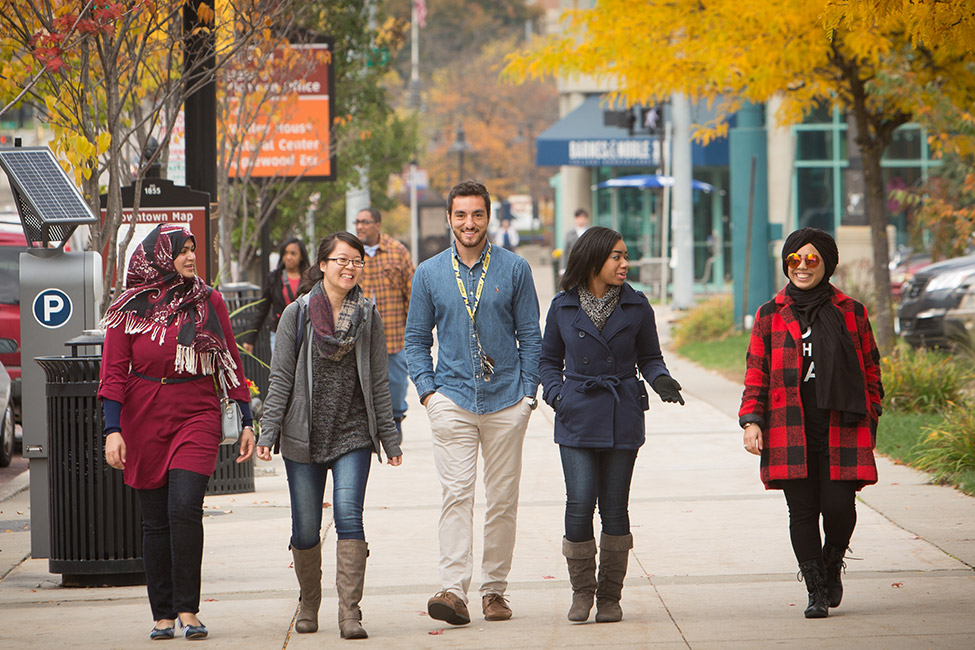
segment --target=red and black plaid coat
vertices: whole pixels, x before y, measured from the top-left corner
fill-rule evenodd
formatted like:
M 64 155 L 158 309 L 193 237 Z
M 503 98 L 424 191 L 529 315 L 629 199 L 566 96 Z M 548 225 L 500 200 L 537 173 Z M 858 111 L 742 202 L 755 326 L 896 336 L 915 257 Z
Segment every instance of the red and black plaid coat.
M 741 422 L 753 421 L 762 425 L 761 478 L 767 489 L 781 489 L 780 480 L 805 478 L 807 474 L 806 443 L 803 412 L 800 394 L 801 356 L 801 334 L 792 299 L 782 290 L 770 301 L 761 306 L 757 312 L 746 357 L 747 365 L 744 390 L 739 415 Z M 841 425 L 839 412 L 831 410 L 828 436 L 830 476 L 832 480 L 854 480 L 859 482 L 859 488 L 877 482 L 877 471 L 873 453 L 876 427 L 883 390 L 880 373 L 879 355 L 864 305 L 836 290 L 832 302 L 841 312 L 857 352 L 864 380 L 868 416 L 854 425 Z

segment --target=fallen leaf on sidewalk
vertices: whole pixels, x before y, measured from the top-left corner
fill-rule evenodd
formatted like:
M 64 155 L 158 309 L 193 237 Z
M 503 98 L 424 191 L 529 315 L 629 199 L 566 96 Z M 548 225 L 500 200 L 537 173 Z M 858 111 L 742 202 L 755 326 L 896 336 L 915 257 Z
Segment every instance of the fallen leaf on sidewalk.
M 547 576 L 542 576 L 543 579 L 555 579 L 555 577 L 554 576 L 546 575 Z
M 901 582 L 895 582 L 891 584 L 892 587 L 899 588 L 903 586 L 903 583 Z
M 439 629 L 437 630 L 433 630 L 428 632 L 429 635 L 440 635 L 444 634 L 445 629 Z
M 428 616 L 428 612 L 424 611 L 417 611 L 418 615 L 424 616 Z
M 329 502 L 323 502 L 323 508 L 329 508 L 331 507 L 331 503 Z
M 218 602 L 218 600 L 214 598 L 208 598 L 204 599 L 204 602 Z
M 19 515 L 23 515 L 24 513 L 24 511 L 17 511 L 18 516 Z

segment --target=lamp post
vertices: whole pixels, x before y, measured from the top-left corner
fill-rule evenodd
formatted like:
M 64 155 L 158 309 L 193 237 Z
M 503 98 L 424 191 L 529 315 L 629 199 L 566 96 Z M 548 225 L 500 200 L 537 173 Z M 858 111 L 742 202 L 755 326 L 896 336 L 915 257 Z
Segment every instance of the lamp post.
M 464 181 L 464 152 L 472 150 L 469 144 L 466 140 L 466 136 L 462 124 L 458 124 L 454 143 L 447 149 L 451 153 L 457 152 L 458 156 L 458 162 L 459 178 L 458 182 Z

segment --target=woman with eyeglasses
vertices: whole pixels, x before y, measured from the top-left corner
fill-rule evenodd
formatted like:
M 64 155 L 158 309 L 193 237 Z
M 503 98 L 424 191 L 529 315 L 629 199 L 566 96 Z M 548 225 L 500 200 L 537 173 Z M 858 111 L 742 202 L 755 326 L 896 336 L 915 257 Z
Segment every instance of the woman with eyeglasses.
M 767 489 L 783 489 L 789 510 L 791 543 L 809 596 L 805 618 L 826 618 L 829 608 L 839 606 L 843 591 L 840 574 L 845 567 L 843 560 L 856 524 L 855 493 L 878 479 L 873 452 L 883 393 L 878 352 L 865 307 L 828 283 L 839 261 L 836 242 L 826 231 L 804 227 L 788 236 L 782 250 L 782 268 L 790 283 L 771 300 L 758 308 L 748 348 L 744 391 L 739 416 L 746 451 L 761 456 L 760 476 Z M 826 540 L 820 536 L 820 518 Z
M 316 633 L 321 595 L 321 538 L 322 506 L 327 473 L 331 470 L 333 487 L 332 508 L 337 541 L 336 584 L 339 599 L 338 620 L 342 639 L 366 638 L 360 608 L 368 550 L 362 522 L 363 504 L 372 455 L 386 453 L 388 465 L 399 466 L 402 460 L 401 441 L 393 420 L 388 381 L 386 342 L 382 321 L 374 304 L 364 296 L 358 284 L 366 253 L 360 240 L 347 232 L 337 232 L 322 239 L 315 264 L 304 275 L 296 300 L 285 308 L 278 326 L 257 456 L 269 462 L 272 448 L 279 445 L 285 464 L 291 498 L 292 532 L 290 543 L 300 590 L 300 606 L 295 625 L 297 633 Z
M 561 284 L 562 291 L 554 297 L 546 321 L 539 367 L 544 400 L 556 411 L 554 435 L 560 451 L 566 489 L 563 548 L 573 595 L 567 618 L 575 623 L 588 620 L 595 597 L 597 622 L 617 622 L 622 619 L 621 592 L 633 543 L 628 512 L 630 483 L 639 448 L 645 443 L 645 413 L 650 407 L 646 381 L 664 402 L 684 404 L 679 383 L 670 376 L 660 349 L 653 310 L 646 297 L 625 282 L 629 266 L 627 248 L 619 232 L 603 227 L 588 228 L 573 246 Z M 593 519 L 597 504 L 601 523 L 598 574 Z

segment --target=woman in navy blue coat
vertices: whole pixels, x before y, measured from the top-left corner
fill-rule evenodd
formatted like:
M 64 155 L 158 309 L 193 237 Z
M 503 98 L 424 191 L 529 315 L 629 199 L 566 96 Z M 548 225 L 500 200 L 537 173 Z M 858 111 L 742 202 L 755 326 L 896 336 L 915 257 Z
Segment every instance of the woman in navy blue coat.
M 626 246 L 618 232 L 602 227 L 592 227 L 582 234 L 572 249 L 561 284 L 562 291 L 554 297 L 546 321 L 540 365 L 543 399 L 556 411 L 555 442 L 559 444 L 566 486 L 565 536 L 562 543 L 574 596 L 568 615 L 570 621 L 587 621 L 595 595 L 597 623 L 621 621 L 620 599 L 629 551 L 633 546 L 628 514 L 629 487 L 637 452 L 645 440 L 644 412 L 650 409 L 645 379 L 664 401 L 684 403 L 679 383 L 670 377 L 661 352 L 652 308 L 644 295 L 625 283 L 628 266 Z M 598 578 L 593 518 L 597 502 L 602 526 Z

